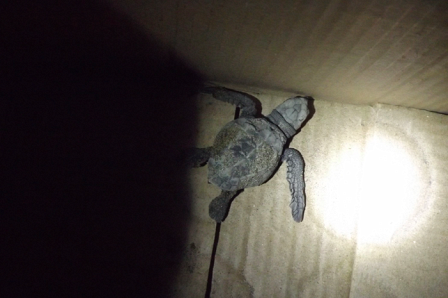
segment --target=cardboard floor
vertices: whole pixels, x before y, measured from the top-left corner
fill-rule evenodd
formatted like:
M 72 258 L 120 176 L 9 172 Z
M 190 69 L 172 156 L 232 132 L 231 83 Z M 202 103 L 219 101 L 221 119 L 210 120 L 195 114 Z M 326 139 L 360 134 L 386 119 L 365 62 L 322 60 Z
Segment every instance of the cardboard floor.
M 222 222 L 214 267 L 211 297 L 448 297 L 448 254 L 447 245 L 448 203 L 448 117 L 435 113 L 386 105 L 361 106 L 328 102 L 316 99 L 313 104 L 314 114 L 289 145 L 302 153 L 306 164 L 305 173 L 307 202 L 304 221 L 296 224 L 291 217 L 289 205 L 290 197 L 286 174 L 286 164 L 282 165 L 272 179 L 259 187 L 247 189 L 234 200 L 227 219 Z M 207 166 L 190 170 L 193 205 L 191 223 L 181 271 L 174 292 L 174 297 L 201 297 L 205 293 L 216 224 L 208 215 L 208 203 L 221 192 L 216 186 L 207 183 Z M 217 101 L 208 95 L 199 95 L 197 101 L 199 116 L 197 147 L 210 146 L 220 128 L 234 117 L 234 106 Z M 287 95 L 271 95 L 264 93 L 251 93 L 261 101 L 264 116 L 286 99 Z

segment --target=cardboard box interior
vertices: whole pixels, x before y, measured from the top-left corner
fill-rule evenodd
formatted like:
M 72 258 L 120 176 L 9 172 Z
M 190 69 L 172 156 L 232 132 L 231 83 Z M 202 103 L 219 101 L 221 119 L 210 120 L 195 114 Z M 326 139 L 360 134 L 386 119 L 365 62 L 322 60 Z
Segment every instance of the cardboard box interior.
M 448 196 L 446 186 L 448 120 L 445 116 L 423 111 L 448 112 L 447 1 L 441 1 L 283 1 L 149 1 L 109 0 L 115 9 L 124 13 L 147 33 L 201 74 L 206 79 L 251 92 L 262 101 L 263 112 L 267 113 L 291 94 L 313 95 L 316 112 L 289 145 L 302 152 L 306 162 L 307 209 L 303 223 L 294 223 L 289 213 L 289 188 L 285 178 L 285 165 L 267 184 L 244 191 L 233 203 L 227 220 L 222 224 L 216 256 L 211 295 L 215 297 L 440 297 L 448 296 L 448 255 L 445 251 Z M 207 183 L 207 167 L 189 171 L 192 188 L 192 217 L 181 270 L 175 285 L 176 297 L 196 297 L 204 294 L 216 225 L 208 216 L 208 204 L 220 191 Z M 210 146 L 218 130 L 234 116 L 234 107 L 200 95 L 198 101 L 197 146 Z
M 304 221 L 298 224 L 291 219 L 285 164 L 265 185 L 245 190 L 233 203 L 227 220 L 221 225 L 210 294 L 214 297 L 448 297 L 448 269 L 447 235 L 448 211 L 448 118 L 442 113 L 448 113 L 448 2 L 427 0 L 322 1 L 150 0 L 50 1 L 37 2 L 12 1 L 0 11 L 2 30 L 2 109 L 5 113 L 2 151 L 6 154 L 2 212 L 2 237 L 5 241 L 5 288 L 0 288 L 1 297 L 129 297 L 166 297 L 169 290 L 175 297 L 197 297 L 205 294 L 216 227 L 208 215 L 208 204 L 220 191 L 207 183 L 207 166 L 183 173 L 176 155 L 184 146 L 210 146 L 218 130 L 234 116 L 235 108 L 203 95 L 193 100 L 200 83 L 213 81 L 253 94 L 261 101 L 264 115 L 293 93 L 314 96 L 314 114 L 290 144 L 304 155 L 307 203 Z

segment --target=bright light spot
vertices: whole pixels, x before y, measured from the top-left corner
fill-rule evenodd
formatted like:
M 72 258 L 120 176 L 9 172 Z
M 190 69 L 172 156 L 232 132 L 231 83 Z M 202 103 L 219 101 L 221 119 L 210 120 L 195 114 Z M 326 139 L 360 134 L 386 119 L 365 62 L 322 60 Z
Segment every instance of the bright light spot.
M 358 225 L 358 239 L 364 242 L 384 243 L 389 241 L 397 230 L 405 224 L 415 212 L 420 195 L 421 182 L 420 175 L 411 154 L 399 143 L 393 139 L 382 136 L 373 136 L 368 142 L 366 148 L 360 194 L 359 214 Z
M 410 225 L 416 222 L 416 218 L 425 199 L 424 189 L 428 178 L 421 172 L 422 166 L 422 161 L 418 159 L 418 150 L 411 140 L 396 137 L 389 132 L 380 129 L 372 135 L 362 147 L 357 143 L 347 144 L 337 152 L 327 156 L 326 164 L 328 171 L 322 182 L 325 187 L 322 192 L 320 201 L 316 207 L 321 214 L 324 226 L 340 236 L 348 238 L 357 237 L 358 241 L 368 243 L 384 244 L 390 241 L 395 236 L 402 236 Z
M 357 200 L 359 192 L 361 163 L 362 153 L 358 146 L 351 144 L 341 150 L 340 154 L 337 153 L 327 156 L 326 165 L 328 172 L 327 176 L 323 179 L 324 193 L 318 203 L 318 208 L 323 211 L 322 218 L 325 226 L 335 232 L 339 235 L 344 237 L 351 238 L 356 231 L 357 209 L 358 211 Z

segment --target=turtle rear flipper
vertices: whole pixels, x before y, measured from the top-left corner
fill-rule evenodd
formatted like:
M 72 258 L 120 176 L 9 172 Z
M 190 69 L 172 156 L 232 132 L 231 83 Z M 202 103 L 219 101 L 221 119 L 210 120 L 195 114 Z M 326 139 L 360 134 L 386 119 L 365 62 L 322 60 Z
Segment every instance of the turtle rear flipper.
M 212 94 L 215 99 L 233 104 L 240 108 L 241 108 L 241 112 L 240 117 L 256 117 L 256 107 L 255 102 L 251 99 L 249 95 L 229 89 L 222 87 L 206 87 L 201 90 L 202 93 Z
M 213 219 L 218 223 L 221 223 L 227 216 L 230 206 L 232 200 L 238 193 L 239 195 L 239 191 L 222 191 L 220 195 L 214 199 L 212 201 L 209 206 L 209 216 Z
M 297 222 L 301 222 L 303 220 L 303 216 L 305 207 L 305 196 L 304 189 L 305 185 L 304 180 L 304 161 L 300 153 L 296 149 L 286 148 L 283 154 L 282 161 L 287 161 L 287 179 L 289 183 L 292 198 L 290 205 L 292 212 L 293 219 Z

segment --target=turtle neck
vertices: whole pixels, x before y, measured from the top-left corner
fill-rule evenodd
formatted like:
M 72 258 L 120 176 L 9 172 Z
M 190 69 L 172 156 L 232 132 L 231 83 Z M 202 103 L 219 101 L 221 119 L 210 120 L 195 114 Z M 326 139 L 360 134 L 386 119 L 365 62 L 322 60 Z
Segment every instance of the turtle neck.
M 276 125 L 285 135 L 288 138 L 292 137 L 296 132 L 296 131 L 292 125 L 288 123 L 280 113 L 275 109 L 266 117 L 270 120 L 269 121 Z

